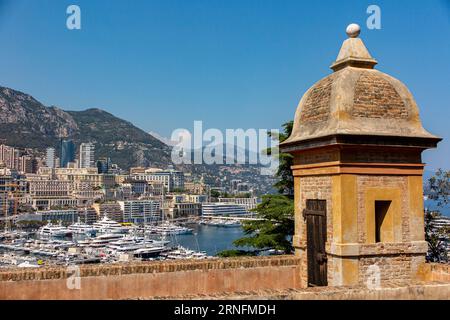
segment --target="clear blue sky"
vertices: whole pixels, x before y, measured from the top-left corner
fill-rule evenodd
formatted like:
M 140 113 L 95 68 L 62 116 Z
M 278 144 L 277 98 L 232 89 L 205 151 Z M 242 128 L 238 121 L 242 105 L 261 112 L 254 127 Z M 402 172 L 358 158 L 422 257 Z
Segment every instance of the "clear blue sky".
M 194 120 L 203 120 L 206 128 L 276 128 L 293 117 L 299 99 L 312 84 L 330 72 L 329 66 L 335 59 L 342 42 L 346 37 L 344 29 L 352 21 L 363 26 L 362 37 L 372 54 L 379 62 L 378 69 L 397 77 L 409 86 L 419 104 L 424 125 L 431 132 L 446 138 L 437 151 L 427 151 L 425 158 L 431 170 L 437 167 L 450 168 L 450 5 L 446 0 L 423 1 L 349 1 L 180 0 L 113 0 L 4 0 L 0 1 L 0 84 L 28 93 L 47 105 L 56 105 L 68 110 L 80 110 L 93 107 L 101 108 L 132 122 L 146 131 L 154 131 L 168 137 L 175 128 L 192 128 Z M 66 7 L 71 4 L 80 5 L 82 12 L 82 30 L 72 32 L 66 28 Z M 368 30 L 365 26 L 367 6 L 371 4 L 380 5 L 382 12 L 382 30 Z

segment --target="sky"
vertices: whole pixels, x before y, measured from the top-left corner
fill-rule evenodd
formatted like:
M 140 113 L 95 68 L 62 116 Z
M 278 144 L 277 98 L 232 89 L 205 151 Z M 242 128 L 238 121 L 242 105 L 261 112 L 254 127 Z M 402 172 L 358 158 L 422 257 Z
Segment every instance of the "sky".
M 0 0 L 0 85 L 28 93 L 46 105 L 55 105 L 66 110 L 83 110 L 89 108 L 101 108 L 133 123 L 140 128 L 168 137 L 178 128 L 192 129 L 195 120 L 202 120 L 204 128 L 233 129 L 241 128 L 272 129 L 293 118 L 298 102 L 306 90 L 317 81 L 332 72 L 329 67 L 336 57 L 342 43 L 346 38 L 345 27 L 354 21 L 362 26 L 361 36 L 372 55 L 379 62 L 378 69 L 399 79 L 407 85 L 416 98 L 425 129 L 444 138 L 437 150 L 426 151 L 424 158 L 428 170 L 450 166 L 450 0 L 415 1 L 397 0 L 380 1 L 348 0 L 344 1 L 212 0 Z M 67 7 L 73 3 L 81 8 L 81 30 L 70 30 L 66 27 Z M 381 10 L 381 30 L 369 30 L 366 25 L 368 5 L 377 4 Z

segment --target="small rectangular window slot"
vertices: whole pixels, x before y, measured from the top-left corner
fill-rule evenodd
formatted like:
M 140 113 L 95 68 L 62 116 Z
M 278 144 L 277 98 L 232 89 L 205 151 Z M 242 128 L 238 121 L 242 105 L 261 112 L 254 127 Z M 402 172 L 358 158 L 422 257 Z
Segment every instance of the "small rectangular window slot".
M 381 242 L 385 242 L 386 240 L 384 236 L 384 227 L 385 219 L 392 201 L 375 201 L 375 242 L 377 243 Z

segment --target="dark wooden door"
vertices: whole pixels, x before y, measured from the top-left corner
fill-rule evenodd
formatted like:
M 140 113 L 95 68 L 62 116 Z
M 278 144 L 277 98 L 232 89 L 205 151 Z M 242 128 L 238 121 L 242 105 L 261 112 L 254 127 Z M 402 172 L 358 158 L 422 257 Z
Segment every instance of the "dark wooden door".
M 327 256 L 325 250 L 326 236 L 327 238 L 326 227 L 326 200 L 307 200 L 306 207 L 304 211 L 304 218 L 306 219 L 307 235 L 307 254 L 308 276 L 308 286 L 327 286 Z

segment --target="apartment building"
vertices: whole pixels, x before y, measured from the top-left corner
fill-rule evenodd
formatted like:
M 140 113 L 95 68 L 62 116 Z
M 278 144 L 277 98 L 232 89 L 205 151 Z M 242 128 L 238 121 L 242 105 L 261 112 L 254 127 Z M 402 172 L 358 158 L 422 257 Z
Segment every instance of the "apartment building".
M 77 210 L 78 216 L 78 220 L 82 223 L 88 224 L 92 224 L 97 221 L 97 217 L 98 218 L 96 210 L 92 207 L 84 207 L 82 208 L 78 208 Z
M 198 216 L 200 216 L 202 212 L 202 203 L 180 202 L 176 202 L 170 207 L 165 210 L 165 214 L 167 217 L 172 219 L 189 217 Z
M 123 212 L 121 207 L 119 203 L 115 202 L 109 202 L 105 203 L 94 203 L 92 206 L 96 211 L 99 218 L 103 218 L 105 216 L 109 218 L 118 222 L 123 222 Z
M 240 205 L 245 207 L 246 210 L 249 211 L 256 208 L 261 202 L 261 199 L 257 197 L 251 197 L 247 198 L 218 198 L 219 203 L 228 203 Z
M 74 189 L 74 183 L 71 181 L 61 180 L 39 179 L 28 180 L 29 190 L 29 195 L 34 198 L 39 197 L 52 198 L 71 197 Z
M 148 223 L 156 221 L 161 220 L 161 205 L 160 201 L 152 200 L 131 200 L 127 201 L 119 201 L 120 206 L 123 213 L 123 218 L 124 222 L 137 223 L 135 224 Z
M 248 212 L 245 208 L 244 206 L 232 203 L 226 203 L 220 202 L 218 203 L 206 203 L 202 204 L 202 215 L 209 216 L 221 216 L 236 215 L 247 214 Z
M 80 144 L 79 157 L 79 167 L 82 168 L 97 168 L 97 172 L 99 170 L 98 169 L 95 163 L 94 155 L 95 153 L 95 145 L 92 143 L 82 143 Z
M 169 170 L 163 171 L 164 170 L 156 171 L 155 169 L 147 170 L 143 172 L 134 168 L 135 170 L 131 171 L 130 178 L 134 180 L 139 180 L 143 181 L 160 183 L 164 185 L 166 191 L 171 192 L 178 189 L 184 189 L 184 173 L 180 171 L 173 170 Z

